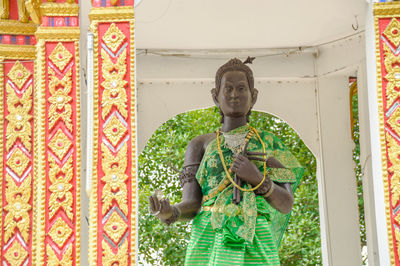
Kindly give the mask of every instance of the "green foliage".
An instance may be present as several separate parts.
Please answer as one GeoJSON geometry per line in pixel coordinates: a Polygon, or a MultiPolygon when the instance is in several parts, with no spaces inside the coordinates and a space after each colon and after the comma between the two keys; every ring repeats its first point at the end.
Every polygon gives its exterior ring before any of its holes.
{"type": "MultiPolygon", "coordinates": [[[[352,102],[352,118],[353,122],[352,129],[353,133],[352,135],[355,146],[353,150],[353,160],[355,164],[355,169],[354,167],[356,178],[357,183],[358,203],[359,214],[360,234],[361,248],[367,245],[366,236],[365,218],[362,180],[363,175],[362,168],[360,161],[360,147],[359,136],[360,138],[359,130],[359,126],[358,103],[358,94],[354,93],[351,100],[352,102]]],[[[367,265],[366,256],[363,260],[363,265],[367,265]]]]}
{"type": "MultiPolygon", "coordinates": [[[[198,110],[180,114],[164,123],[151,137],[139,158],[139,258],[141,264],[160,265],[183,265],[186,247],[190,236],[190,223],[175,223],[168,228],[150,214],[148,208],[148,196],[157,188],[161,188],[172,203],[180,202],[181,192],[178,178],[179,172],[182,167],[186,146],[191,139],[199,135],[212,132],[220,127],[218,110],[214,107],[203,110],[198,110]]],[[[282,265],[322,265],[321,258],[318,201],[318,193],[316,175],[316,163],[315,158],[296,133],[286,123],[275,117],[266,113],[254,112],[250,118],[250,124],[256,128],[270,131],[282,140],[305,168],[305,172],[301,183],[295,195],[295,205],[293,209],[292,216],[280,248],[280,256],[282,265]]]]}

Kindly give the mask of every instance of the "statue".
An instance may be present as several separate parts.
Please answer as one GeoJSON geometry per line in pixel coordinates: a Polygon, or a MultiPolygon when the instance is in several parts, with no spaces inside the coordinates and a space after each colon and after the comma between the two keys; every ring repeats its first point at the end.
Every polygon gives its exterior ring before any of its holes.
{"type": "Polygon", "coordinates": [[[287,223],[294,199],[291,184],[296,187],[302,175],[302,168],[280,140],[271,133],[251,127],[248,123],[251,110],[257,99],[257,91],[254,87],[254,80],[252,71],[246,64],[251,62],[253,58],[248,58],[244,63],[235,58],[229,61],[218,69],[215,80],[215,87],[212,91],[212,97],[221,114],[221,128],[216,132],[199,136],[191,140],[187,147],[183,169],[180,176],[181,185],[183,189],[182,200],[179,204],[170,205],[169,200],[162,197],[162,192],[156,191],[149,199],[151,213],[168,225],[180,220],[193,219],[192,231],[186,254],[185,265],[245,265],[249,264],[266,265],[280,265],[278,254],[278,247],[287,223]]]}

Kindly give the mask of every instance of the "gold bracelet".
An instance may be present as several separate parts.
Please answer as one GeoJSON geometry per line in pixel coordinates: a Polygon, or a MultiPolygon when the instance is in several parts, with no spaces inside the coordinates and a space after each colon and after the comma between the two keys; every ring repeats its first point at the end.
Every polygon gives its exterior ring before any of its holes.
{"type": "Polygon", "coordinates": [[[272,182],[271,186],[267,193],[266,193],[262,196],[265,198],[269,197],[273,192],[274,190],[274,183],[272,182]]]}

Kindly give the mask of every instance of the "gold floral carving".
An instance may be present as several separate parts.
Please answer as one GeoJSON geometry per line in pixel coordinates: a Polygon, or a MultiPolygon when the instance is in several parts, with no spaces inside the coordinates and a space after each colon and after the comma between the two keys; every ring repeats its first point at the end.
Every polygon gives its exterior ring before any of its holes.
{"type": "Polygon", "coordinates": [[[38,194],[36,200],[38,208],[36,213],[38,237],[35,265],[80,265],[80,259],[80,163],[80,126],[80,107],[79,100],[80,96],[79,89],[79,43],[76,39],[79,35],[79,28],[70,29],[61,27],[56,29],[41,26],[37,35],[38,41],[38,59],[35,65],[35,72],[36,84],[35,97],[37,101],[35,107],[35,138],[38,151],[35,156],[34,174],[39,177],[37,191],[44,191],[38,194]],[[54,41],[56,45],[52,51],[50,47],[54,41]],[[50,54],[46,55],[46,48],[50,48],[50,54]],[[74,51],[65,49],[69,45],[74,51]]]}
{"type": "Polygon", "coordinates": [[[128,265],[128,241],[124,241],[124,242],[119,248],[117,252],[117,254],[115,254],[107,243],[103,240],[102,243],[103,252],[102,265],[106,266],[121,265],[128,265]]]}
{"type": "Polygon", "coordinates": [[[387,106],[391,106],[400,94],[395,88],[400,88],[400,67],[396,64],[400,64],[400,57],[393,54],[390,49],[385,43],[384,46],[384,51],[385,58],[384,63],[388,74],[384,77],[388,81],[386,89],[387,105],[387,106]]]}
{"type": "Polygon", "coordinates": [[[59,80],[53,70],[49,67],[49,89],[51,96],[49,97],[49,101],[51,104],[49,110],[50,112],[49,116],[49,120],[50,128],[52,128],[57,121],[61,118],[65,123],[68,129],[72,131],[72,117],[71,119],[72,109],[70,103],[72,99],[69,95],[71,91],[72,87],[72,72],[70,68],[61,80],[59,80]]]}
{"type": "Polygon", "coordinates": [[[9,83],[6,84],[7,96],[7,106],[9,113],[6,118],[8,122],[7,126],[6,143],[7,150],[9,150],[18,138],[20,139],[26,149],[31,150],[31,122],[32,117],[29,113],[32,107],[32,85],[29,86],[24,93],[20,99],[14,90],[9,83]]]}
{"type": "Polygon", "coordinates": [[[6,259],[10,264],[11,265],[23,265],[21,264],[25,261],[28,254],[28,253],[22,246],[18,241],[14,241],[11,246],[7,251],[4,257],[6,258],[6,259]]]}
{"type": "Polygon", "coordinates": [[[118,243],[123,235],[126,231],[128,227],[126,223],[122,218],[122,217],[115,212],[113,212],[111,216],[109,218],[104,227],[104,229],[108,236],[116,243],[118,243]]]}
{"type": "Polygon", "coordinates": [[[102,117],[104,120],[111,110],[114,105],[125,119],[128,115],[127,108],[127,98],[125,86],[129,83],[124,79],[127,70],[126,63],[126,50],[124,50],[118,58],[115,64],[111,61],[110,57],[102,48],[101,52],[101,56],[103,60],[102,68],[102,72],[104,80],[101,84],[104,89],[102,96],[102,117]]]}
{"type": "Polygon", "coordinates": [[[127,129],[121,121],[115,116],[113,116],[107,124],[104,129],[104,133],[114,146],[115,146],[119,143],[120,139],[124,136],[127,131],[127,129]]]}
{"type": "Polygon", "coordinates": [[[47,245],[47,251],[48,249],[47,256],[47,263],[48,265],[57,266],[72,266],[72,245],[69,245],[61,260],[60,261],[51,247],[50,245],[47,245]]]}
{"type": "MultiPolygon", "coordinates": [[[[397,144],[390,134],[395,134],[394,131],[390,133],[387,131],[389,127],[385,120],[386,112],[390,109],[398,96],[399,82],[400,76],[398,64],[400,59],[392,53],[390,48],[397,49],[397,47],[393,47],[395,41],[391,40],[392,44],[387,44],[382,38],[380,26],[388,18],[392,19],[398,17],[400,12],[400,2],[394,2],[390,3],[374,3],[375,38],[377,75],[377,95],[379,119],[380,142],[381,146],[382,172],[386,218],[388,237],[388,242],[390,258],[390,262],[393,266],[400,261],[396,257],[395,252],[399,253],[399,248],[394,245],[400,241],[400,236],[392,218],[392,208],[398,201],[399,183],[397,173],[391,172],[397,170],[397,166],[389,164],[391,160],[396,161],[393,152],[397,144]],[[382,77],[383,72],[389,73],[386,76],[382,77]],[[383,62],[380,60],[383,53],[383,62]],[[380,50],[383,45],[383,51],[380,50]],[[385,80],[389,81],[386,84],[385,80]],[[394,175],[390,176],[391,173],[394,175]]],[[[388,40],[389,35],[383,34],[388,40]]],[[[397,31],[394,30],[393,34],[397,35],[397,31]]]]}
{"type": "MultiPolygon", "coordinates": [[[[392,174],[391,181],[392,202],[392,206],[394,207],[400,199],[400,146],[392,136],[388,133],[386,133],[386,137],[388,144],[388,156],[391,163],[391,167],[388,167],[388,171],[392,174]]],[[[396,118],[399,119],[399,117],[396,118]]]]}
{"type": "MultiPolygon", "coordinates": [[[[397,245],[399,248],[400,244],[400,230],[398,229],[396,229],[395,232],[395,236],[397,240],[397,245]]],[[[400,249],[397,254],[398,256],[399,258],[400,256],[400,249]]]]}
{"type": "Polygon", "coordinates": [[[119,207],[124,213],[126,215],[128,214],[127,197],[127,188],[125,182],[128,177],[125,172],[127,168],[127,144],[125,143],[116,156],[113,155],[106,145],[102,144],[101,146],[102,154],[102,168],[105,175],[102,179],[103,182],[105,182],[102,193],[102,199],[103,203],[102,210],[103,215],[108,211],[112,204],[113,200],[114,200],[118,203],[119,207]]]}
{"type": "Polygon", "coordinates": [[[49,232],[48,233],[52,240],[53,240],[61,249],[65,243],[71,235],[73,231],[72,230],[65,222],[62,218],[59,217],[52,226],[49,232]]]}
{"type": "Polygon", "coordinates": [[[10,71],[7,75],[11,80],[13,82],[17,85],[18,88],[22,88],[22,87],[31,75],[31,74],[18,60],[13,66],[10,71]]]}
{"type": "Polygon", "coordinates": [[[72,57],[72,55],[65,47],[60,41],[52,52],[49,57],[52,62],[57,66],[59,70],[63,71],[65,67],[70,61],[72,57]]]}
{"type": "Polygon", "coordinates": [[[399,137],[400,135],[400,108],[397,108],[395,111],[387,121],[388,123],[397,134],[399,137]]]}
{"type": "Polygon", "coordinates": [[[66,154],[69,150],[72,145],[71,141],[65,134],[61,129],[58,129],[56,133],[53,137],[49,143],[49,146],[54,153],[58,158],[60,161],[64,158],[66,154]]]}
{"type": "Polygon", "coordinates": [[[45,2],[47,3],[43,3],[40,7],[41,14],[44,16],[78,16],[79,14],[79,5],[74,2],[70,3],[57,3],[45,2]]]}
{"type": "Polygon", "coordinates": [[[72,193],[69,191],[72,189],[72,185],[70,183],[73,177],[73,171],[72,157],[71,155],[62,168],[59,168],[53,157],[49,156],[49,179],[51,183],[49,187],[50,192],[51,192],[49,200],[49,217],[52,218],[57,210],[62,207],[69,218],[72,219],[73,217],[73,212],[72,208],[73,200],[72,193]]]}
{"type": "Polygon", "coordinates": [[[121,45],[126,38],[124,34],[121,31],[115,24],[116,23],[112,23],[110,27],[107,30],[102,39],[103,39],[104,43],[115,53],[117,50],[121,45]]]}
{"type": "Polygon", "coordinates": [[[31,195],[31,178],[25,178],[21,185],[17,186],[12,178],[7,174],[6,177],[6,189],[5,196],[8,204],[4,208],[7,212],[4,221],[4,230],[5,228],[4,238],[5,242],[7,242],[17,227],[22,237],[27,243],[29,240],[30,222],[30,218],[28,212],[32,207],[29,202],[31,195]]]}
{"type": "Polygon", "coordinates": [[[12,154],[7,161],[7,165],[19,176],[21,177],[29,163],[29,158],[21,149],[17,148],[12,153],[12,154]]]}
{"type": "Polygon", "coordinates": [[[136,199],[135,201],[136,181],[135,159],[136,154],[135,143],[136,136],[135,123],[135,94],[133,85],[128,84],[128,78],[132,83],[135,79],[134,72],[134,53],[133,36],[134,32],[133,7],[124,7],[92,8],[89,17],[93,22],[90,28],[94,35],[94,109],[94,121],[104,120],[100,124],[95,121],[93,142],[100,147],[100,152],[96,147],[93,151],[93,164],[94,170],[101,166],[101,171],[93,171],[90,207],[90,226],[89,265],[131,265],[135,264],[136,199]],[[114,24],[111,29],[106,30],[104,34],[109,33],[105,36],[100,35],[98,31],[99,23],[109,27],[114,24]],[[117,36],[112,35],[112,31],[124,34],[119,43],[117,36]],[[119,29],[129,27],[129,35],[119,29]],[[98,218],[107,219],[105,222],[98,224],[98,218]],[[130,169],[126,168],[129,162],[133,165],[130,169]],[[128,198],[132,199],[128,207],[128,198]],[[99,238],[102,244],[98,245],[99,238]],[[131,182],[129,188],[127,182],[131,182]],[[103,79],[102,83],[98,79],[103,79]]]}
{"type": "Polygon", "coordinates": [[[388,39],[389,41],[397,47],[400,43],[400,23],[396,18],[392,18],[391,22],[389,24],[386,28],[383,33],[388,39]]]}

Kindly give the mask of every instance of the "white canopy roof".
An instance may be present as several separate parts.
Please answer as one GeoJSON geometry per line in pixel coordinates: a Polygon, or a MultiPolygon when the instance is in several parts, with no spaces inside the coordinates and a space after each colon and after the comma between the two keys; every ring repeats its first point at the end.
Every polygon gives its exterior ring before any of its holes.
{"type": "Polygon", "coordinates": [[[138,49],[223,49],[274,48],[308,46],[312,46],[339,39],[357,32],[364,30],[364,15],[367,4],[365,0],[279,0],[274,1],[268,0],[143,0],[136,6],[136,44],[138,49]]]}

